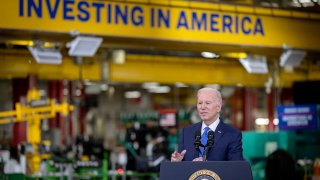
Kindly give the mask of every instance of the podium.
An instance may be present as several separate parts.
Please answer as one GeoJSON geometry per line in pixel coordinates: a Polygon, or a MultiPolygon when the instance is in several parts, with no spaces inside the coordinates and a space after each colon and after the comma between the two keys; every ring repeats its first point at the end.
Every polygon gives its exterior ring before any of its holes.
{"type": "Polygon", "coordinates": [[[167,161],[161,163],[160,170],[160,180],[199,180],[203,179],[210,180],[233,180],[237,179],[246,180],[253,180],[252,175],[251,168],[249,162],[245,161],[217,161],[195,162],[190,161],[174,162],[167,161]]]}

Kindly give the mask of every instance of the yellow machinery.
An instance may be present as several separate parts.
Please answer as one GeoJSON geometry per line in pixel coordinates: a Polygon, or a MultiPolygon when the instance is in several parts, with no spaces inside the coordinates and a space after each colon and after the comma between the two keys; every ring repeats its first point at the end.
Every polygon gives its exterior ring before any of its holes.
{"type": "MultiPolygon", "coordinates": [[[[41,99],[40,93],[37,89],[33,88],[34,89],[29,90],[27,96],[27,105],[23,105],[19,103],[15,103],[15,110],[13,111],[0,112],[0,125],[3,124],[13,123],[20,122],[27,122],[27,143],[31,144],[34,152],[26,154],[27,162],[27,167],[30,171],[30,175],[40,170],[41,157],[39,151],[39,145],[41,141],[41,127],[40,129],[41,120],[55,117],[56,113],[60,113],[64,116],[68,115],[69,111],[73,111],[73,106],[68,104],[69,103],[64,102],[60,104],[56,104],[55,100],[41,99]]],[[[28,170],[27,170],[27,174],[29,174],[28,170]]]]}

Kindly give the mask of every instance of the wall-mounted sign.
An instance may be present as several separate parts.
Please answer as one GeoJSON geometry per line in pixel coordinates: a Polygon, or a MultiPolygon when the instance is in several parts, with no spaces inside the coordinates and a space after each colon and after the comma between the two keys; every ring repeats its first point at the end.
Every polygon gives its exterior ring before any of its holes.
{"type": "Polygon", "coordinates": [[[279,122],[279,129],[282,130],[288,130],[309,129],[317,129],[318,127],[318,118],[317,105],[296,105],[294,106],[278,106],[277,110],[278,114],[279,122]]]}

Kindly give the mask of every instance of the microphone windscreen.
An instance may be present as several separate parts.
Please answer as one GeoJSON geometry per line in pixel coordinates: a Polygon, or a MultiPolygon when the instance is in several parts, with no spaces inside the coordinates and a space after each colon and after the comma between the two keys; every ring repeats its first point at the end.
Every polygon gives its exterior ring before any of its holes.
{"type": "Polygon", "coordinates": [[[208,139],[207,144],[210,149],[213,145],[214,143],[214,132],[213,131],[209,131],[208,134],[208,139]]]}
{"type": "Polygon", "coordinates": [[[201,136],[201,132],[200,131],[196,131],[195,134],[195,139],[194,144],[196,149],[199,150],[199,146],[201,145],[201,140],[200,142],[201,136]]]}
{"type": "Polygon", "coordinates": [[[211,137],[209,136],[214,137],[214,132],[212,130],[208,132],[208,137],[211,137]]]}

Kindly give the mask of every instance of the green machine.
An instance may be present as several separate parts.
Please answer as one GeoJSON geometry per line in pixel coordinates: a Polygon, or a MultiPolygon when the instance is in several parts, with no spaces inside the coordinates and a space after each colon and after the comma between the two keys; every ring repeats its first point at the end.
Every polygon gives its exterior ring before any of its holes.
{"type": "MultiPolygon", "coordinates": [[[[300,131],[287,131],[269,132],[265,132],[247,131],[242,133],[243,137],[243,153],[245,160],[249,161],[251,165],[254,180],[265,179],[265,168],[267,156],[273,152],[278,149],[282,149],[288,152],[296,161],[300,159],[301,160],[307,159],[313,161],[317,158],[320,158],[320,130],[302,130],[300,131]]],[[[311,173],[312,170],[307,170],[311,173]]]]}
{"type": "Polygon", "coordinates": [[[267,156],[277,149],[282,149],[288,151],[294,158],[296,150],[295,141],[295,133],[291,131],[273,132],[264,132],[248,131],[243,133],[243,153],[245,160],[249,161],[251,165],[253,177],[256,180],[264,179],[265,175],[265,168],[267,156]]]}

